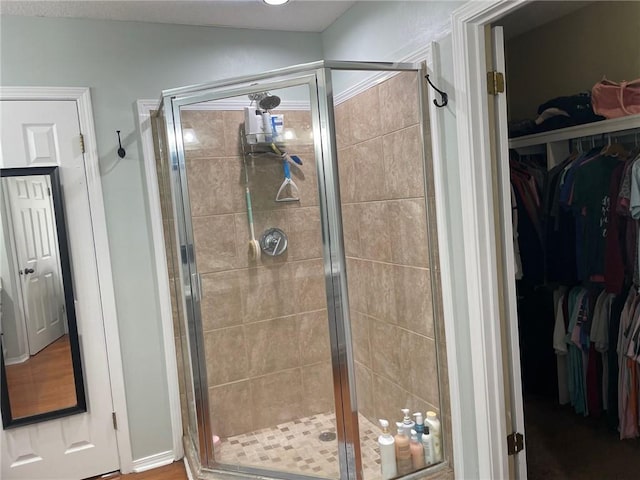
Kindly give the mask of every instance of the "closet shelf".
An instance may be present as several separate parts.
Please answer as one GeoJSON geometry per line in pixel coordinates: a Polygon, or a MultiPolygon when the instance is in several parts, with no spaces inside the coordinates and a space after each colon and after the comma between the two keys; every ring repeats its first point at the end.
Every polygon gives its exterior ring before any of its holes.
{"type": "Polygon", "coordinates": [[[640,114],[616,118],[561,129],[509,139],[509,147],[514,149],[545,144],[589,136],[609,133],[632,129],[640,128],[640,114]]]}

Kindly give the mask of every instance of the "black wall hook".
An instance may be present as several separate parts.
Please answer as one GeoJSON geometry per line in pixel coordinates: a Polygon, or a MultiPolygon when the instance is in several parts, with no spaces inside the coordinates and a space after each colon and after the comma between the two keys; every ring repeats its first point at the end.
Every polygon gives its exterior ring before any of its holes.
{"type": "Polygon", "coordinates": [[[124,148],[122,146],[120,136],[120,130],[117,131],[119,147],[117,151],[117,153],[120,158],[124,158],[126,156],[126,152],[124,148]]]}
{"type": "Polygon", "coordinates": [[[435,90],[441,95],[441,103],[438,103],[438,100],[434,99],[433,102],[435,106],[440,108],[446,106],[448,103],[448,94],[437,88],[431,81],[428,74],[425,77],[430,86],[435,90]]]}

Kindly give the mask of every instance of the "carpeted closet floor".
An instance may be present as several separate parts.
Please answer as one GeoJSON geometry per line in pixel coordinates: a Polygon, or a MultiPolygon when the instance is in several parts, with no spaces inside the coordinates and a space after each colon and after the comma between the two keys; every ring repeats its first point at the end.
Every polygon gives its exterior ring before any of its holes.
{"type": "Polygon", "coordinates": [[[635,480],[640,478],[640,440],[620,440],[618,434],[610,429],[603,418],[582,417],[574,413],[570,406],[561,407],[553,400],[528,396],[525,400],[525,446],[527,458],[529,480],[582,480],[635,480]]]}

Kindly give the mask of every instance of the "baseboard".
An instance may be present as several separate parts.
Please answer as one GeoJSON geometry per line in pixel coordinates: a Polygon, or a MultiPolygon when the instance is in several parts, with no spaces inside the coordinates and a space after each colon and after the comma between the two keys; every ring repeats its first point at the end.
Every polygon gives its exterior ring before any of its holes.
{"type": "Polygon", "coordinates": [[[10,357],[6,358],[4,362],[6,366],[18,364],[23,363],[29,359],[30,355],[28,353],[22,355],[18,357],[10,357]]]}
{"type": "Polygon", "coordinates": [[[185,469],[188,479],[189,480],[195,480],[195,478],[192,473],[189,463],[187,460],[187,459],[186,455],[183,459],[184,465],[185,465],[185,469]]]}
{"type": "Polygon", "coordinates": [[[163,452],[139,459],[133,461],[133,472],[138,473],[157,468],[173,463],[175,459],[174,451],[170,450],[169,451],[163,452]]]}

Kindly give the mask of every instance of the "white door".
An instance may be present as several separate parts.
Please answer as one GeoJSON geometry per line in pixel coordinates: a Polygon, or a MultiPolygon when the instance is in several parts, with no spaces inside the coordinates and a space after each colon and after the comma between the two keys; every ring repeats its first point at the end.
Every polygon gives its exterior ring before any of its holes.
{"type": "Polygon", "coordinates": [[[93,234],[84,159],[81,147],[78,112],[75,101],[22,101],[2,100],[0,104],[1,128],[1,164],[3,168],[21,168],[35,166],[59,165],[64,202],[81,356],[88,412],[59,419],[3,431],[1,435],[1,479],[6,480],[78,480],[117,470],[119,465],[116,437],[112,419],[112,399],[93,234]]]}
{"type": "MultiPolygon", "coordinates": [[[[505,85],[504,92],[494,96],[490,109],[493,113],[495,129],[493,142],[497,182],[494,187],[497,193],[496,204],[498,208],[499,229],[496,233],[500,243],[498,247],[500,252],[502,297],[503,356],[505,371],[505,395],[507,435],[516,432],[524,436],[524,415],[521,382],[521,372],[515,280],[515,267],[509,161],[508,142],[507,97],[505,85]]],[[[493,27],[491,31],[491,44],[486,47],[491,49],[489,71],[498,72],[504,75],[506,68],[503,31],[502,27],[493,27]]],[[[513,477],[521,480],[527,478],[526,465],[526,450],[522,450],[513,458],[514,463],[509,466],[514,469],[512,473],[513,477]]]]}
{"type": "Polygon", "coordinates": [[[64,299],[59,262],[58,246],[55,225],[55,216],[51,198],[50,177],[42,175],[7,178],[9,203],[11,207],[17,258],[22,291],[23,302],[30,355],[34,355],[60,337],[65,333],[65,322],[64,299]]]}

